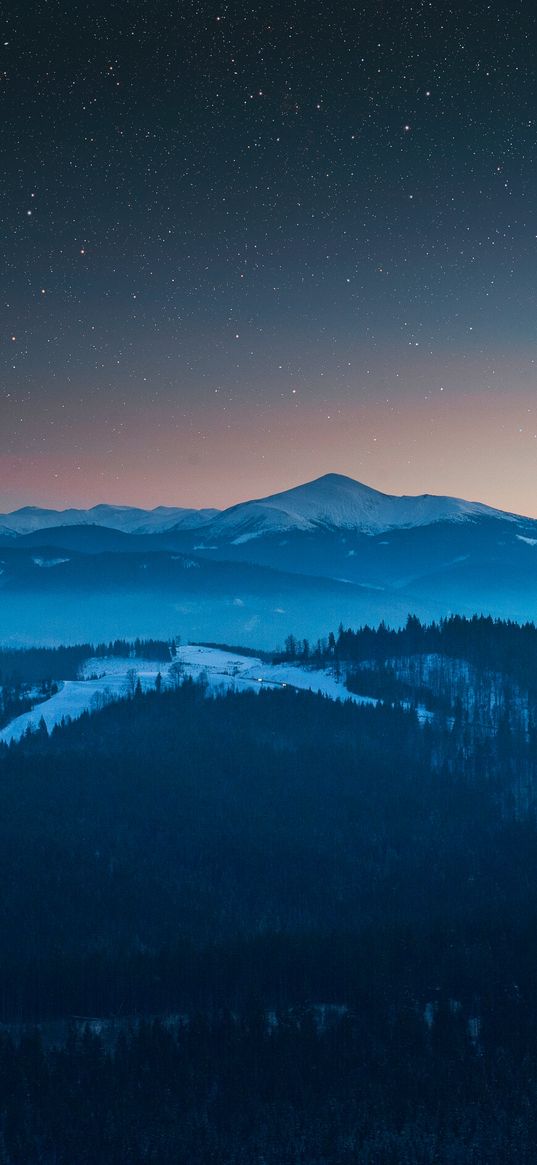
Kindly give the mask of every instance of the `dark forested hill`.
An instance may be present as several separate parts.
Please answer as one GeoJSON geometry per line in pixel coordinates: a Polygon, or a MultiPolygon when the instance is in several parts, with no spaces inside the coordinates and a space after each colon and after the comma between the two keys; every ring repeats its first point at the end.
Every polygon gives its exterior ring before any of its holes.
{"type": "Polygon", "coordinates": [[[7,1162],[200,1163],[204,1162],[413,1163],[440,1162],[471,1160],[479,1165],[535,1160],[537,1136],[529,1114],[537,1088],[535,974],[537,970],[537,830],[533,809],[537,754],[534,732],[513,729],[508,715],[484,733],[463,706],[455,717],[440,711],[421,724],[413,711],[396,706],[357,707],[286,689],[208,698],[202,686],[187,682],[177,690],[139,694],[56,730],[49,739],[43,730],[0,752],[0,1017],[6,1028],[0,1046],[0,1160],[7,1162]],[[67,1044],[59,1048],[58,1021],[72,1022],[67,1044]],[[19,1028],[40,1022],[43,1043],[19,1028]]]}

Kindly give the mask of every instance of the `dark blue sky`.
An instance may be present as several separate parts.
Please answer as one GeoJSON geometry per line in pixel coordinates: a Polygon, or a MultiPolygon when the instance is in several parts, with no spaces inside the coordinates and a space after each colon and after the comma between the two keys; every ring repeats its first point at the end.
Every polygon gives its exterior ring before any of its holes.
{"type": "Polygon", "coordinates": [[[221,505],[334,470],[394,492],[454,492],[537,514],[536,273],[537,265],[537,32],[531,4],[230,4],[130,2],[78,5],[39,2],[5,8],[0,43],[3,142],[0,216],[3,246],[0,409],[0,509],[26,503],[81,504],[103,500],[221,505]]]}

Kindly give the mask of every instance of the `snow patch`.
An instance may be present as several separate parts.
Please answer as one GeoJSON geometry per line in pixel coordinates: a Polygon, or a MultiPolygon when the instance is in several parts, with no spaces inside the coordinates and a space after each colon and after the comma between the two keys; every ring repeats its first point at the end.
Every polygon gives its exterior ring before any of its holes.
{"type": "Polygon", "coordinates": [[[7,743],[12,739],[20,740],[28,728],[35,731],[42,717],[49,732],[64,719],[80,717],[84,712],[94,711],[108,702],[125,697],[131,678],[139,679],[144,690],[154,687],[157,674],[166,675],[169,669],[169,664],[150,661],[115,658],[96,658],[87,660],[81,670],[81,679],[64,681],[59,691],[49,699],[38,704],[34,709],[19,716],[0,731],[0,741],[7,743]]]}
{"type": "Polygon", "coordinates": [[[40,567],[47,568],[66,563],[67,563],[71,560],[67,557],[45,558],[38,556],[32,556],[32,560],[34,564],[40,567]]]}

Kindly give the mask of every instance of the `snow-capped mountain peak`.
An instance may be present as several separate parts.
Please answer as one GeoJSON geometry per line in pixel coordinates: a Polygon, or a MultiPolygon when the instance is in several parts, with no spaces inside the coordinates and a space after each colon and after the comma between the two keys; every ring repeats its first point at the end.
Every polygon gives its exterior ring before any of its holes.
{"type": "Polygon", "coordinates": [[[292,531],[348,529],[374,534],[400,527],[424,526],[441,521],[464,521],[483,516],[507,516],[480,503],[469,502],[456,498],[431,495],[403,496],[388,495],[343,475],[327,474],[308,483],[262,498],[238,504],[222,512],[210,524],[211,537],[230,538],[236,544],[267,534],[292,531]]]}

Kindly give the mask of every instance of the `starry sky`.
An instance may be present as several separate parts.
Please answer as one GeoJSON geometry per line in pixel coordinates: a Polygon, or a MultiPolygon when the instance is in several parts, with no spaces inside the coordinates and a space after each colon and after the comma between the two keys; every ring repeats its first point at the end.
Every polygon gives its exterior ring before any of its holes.
{"type": "Polygon", "coordinates": [[[332,472],[346,473],[388,493],[451,493],[537,516],[537,21],[530,3],[319,2],[207,3],[190,0],[95,0],[82,6],[60,0],[4,5],[0,30],[1,171],[0,511],[26,504],[66,506],[101,502],[222,506],[332,472]]]}

